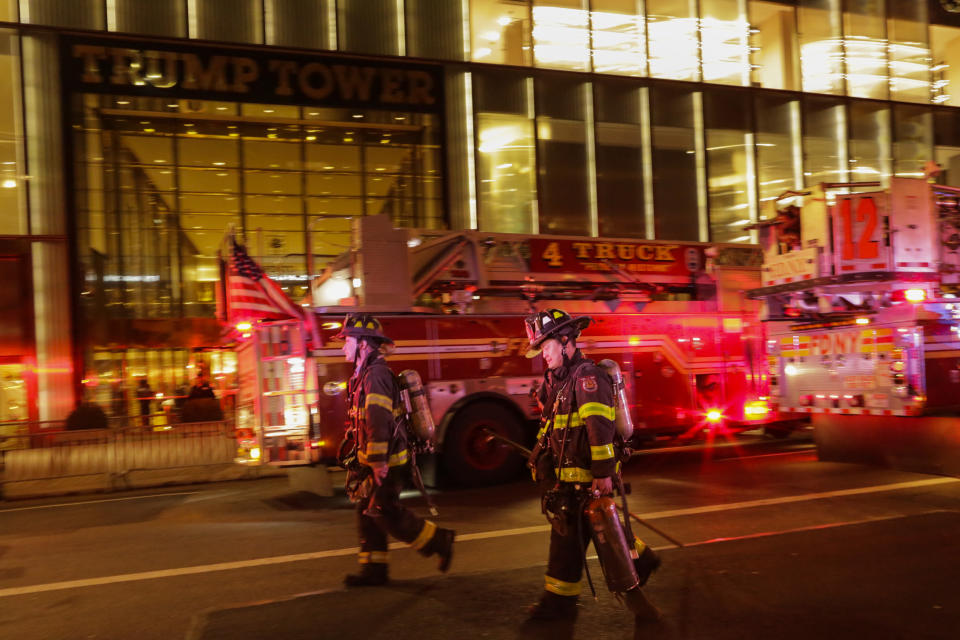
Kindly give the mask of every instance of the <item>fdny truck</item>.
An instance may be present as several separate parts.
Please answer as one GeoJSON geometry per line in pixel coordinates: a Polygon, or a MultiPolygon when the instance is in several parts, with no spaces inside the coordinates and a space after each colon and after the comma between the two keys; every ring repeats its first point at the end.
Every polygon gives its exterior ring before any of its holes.
{"type": "Polygon", "coordinates": [[[259,322],[234,333],[238,352],[238,404],[239,462],[295,465],[332,462],[342,437],[346,418],[346,385],[352,371],[334,338],[346,313],[361,310],[375,314],[397,347],[387,359],[394,370],[416,369],[423,382],[436,425],[436,451],[425,473],[472,486],[504,481],[519,473],[523,461],[490,437],[489,430],[518,442],[532,442],[537,429],[536,389],[543,375],[542,359],[526,359],[523,317],[533,310],[554,307],[595,319],[577,342],[588,358],[616,360],[622,371],[635,426],[635,446],[662,436],[694,437],[706,431],[713,433],[764,427],[780,435],[796,425],[769,410],[764,327],[757,317],[758,304],[743,293],[759,284],[759,250],[754,246],[519,235],[468,231],[445,234],[392,228],[386,215],[355,219],[353,250],[332,262],[312,284],[308,321],[259,322]]]}
{"type": "Polygon", "coordinates": [[[804,193],[788,192],[774,203],[775,211],[761,227],[761,241],[765,254],[761,286],[749,294],[765,303],[764,318],[768,326],[767,347],[771,401],[782,411],[810,414],[820,459],[878,462],[909,470],[956,474],[960,469],[960,278],[960,189],[928,183],[927,179],[893,178],[888,189],[877,183],[827,183],[804,193]]]}

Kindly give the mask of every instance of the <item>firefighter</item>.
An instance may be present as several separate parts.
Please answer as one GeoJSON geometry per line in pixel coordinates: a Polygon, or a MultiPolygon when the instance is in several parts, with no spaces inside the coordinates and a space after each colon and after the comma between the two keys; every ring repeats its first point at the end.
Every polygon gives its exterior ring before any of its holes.
{"type": "MultiPolygon", "coordinates": [[[[615,424],[615,401],[612,383],[605,371],[583,356],[575,343],[581,332],[592,320],[588,317],[574,318],[562,310],[548,309],[525,318],[528,343],[527,358],[543,354],[546,367],[538,398],[542,412],[541,428],[529,464],[544,491],[541,507],[552,524],[551,538],[544,590],[539,601],[527,610],[533,620],[571,619],[576,616],[586,549],[591,533],[583,511],[590,500],[602,496],[612,496],[615,485],[619,487],[619,465],[615,424]]],[[[638,557],[625,570],[633,570],[640,587],[660,563],[654,552],[637,539],[638,557]]],[[[638,615],[644,610],[656,612],[649,603],[635,609],[628,600],[628,606],[638,615]]],[[[645,602],[637,587],[632,593],[635,601],[645,602]]],[[[608,579],[616,568],[604,566],[608,579]]],[[[595,538],[595,545],[604,543],[595,538]]]]}
{"type": "Polygon", "coordinates": [[[340,455],[341,463],[348,471],[347,490],[356,507],[360,544],[359,560],[360,572],[345,576],[346,586],[378,586],[388,582],[387,533],[408,544],[425,556],[436,555],[439,559],[438,568],[443,573],[449,569],[453,553],[454,531],[439,527],[432,521],[422,519],[401,505],[398,495],[410,471],[407,433],[403,422],[399,385],[383,356],[392,349],[393,341],[383,333],[380,321],[368,314],[358,313],[347,316],[337,337],[346,340],[342,348],[348,362],[352,362],[355,368],[348,385],[350,427],[340,455]]]}

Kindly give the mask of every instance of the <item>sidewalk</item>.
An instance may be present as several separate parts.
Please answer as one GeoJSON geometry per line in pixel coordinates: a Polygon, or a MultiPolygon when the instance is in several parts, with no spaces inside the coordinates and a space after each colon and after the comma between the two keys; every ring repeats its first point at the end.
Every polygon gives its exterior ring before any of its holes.
{"type": "Polygon", "coordinates": [[[592,560],[592,573],[599,590],[598,602],[585,595],[575,624],[525,624],[524,606],[539,597],[544,567],[443,576],[420,580],[396,580],[389,587],[308,593],[288,599],[208,612],[196,619],[189,640],[234,640],[258,638],[364,640],[501,639],[523,638],[613,640],[634,638],[726,640],[840,638],[883,640],[898,638],[954,639],[960,622],[960,592],[956,588],[960,565],[956,534],[960,527],[960,512],[940,512],[918,516],[662,551],[663,567],[651,580],[645,592],[664,614],[663,621],[635,626],[631,616],[603,586],[598,565],[592,560]]]}

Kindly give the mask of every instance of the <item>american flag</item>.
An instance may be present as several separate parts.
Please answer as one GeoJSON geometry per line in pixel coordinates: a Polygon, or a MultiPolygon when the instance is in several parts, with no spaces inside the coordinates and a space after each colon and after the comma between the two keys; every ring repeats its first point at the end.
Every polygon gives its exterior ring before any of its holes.
{"type": "Polygon", "coordinates": [[[249,256],[243,246],[232,239],[232,249],[227,276],[227,319],[232,322],[262,318],[271,318],[276,319],[289,318],[302,319],[304,315],[302,309],[291,301],[279,286],[265,274],[258,264],[249,256]]]}

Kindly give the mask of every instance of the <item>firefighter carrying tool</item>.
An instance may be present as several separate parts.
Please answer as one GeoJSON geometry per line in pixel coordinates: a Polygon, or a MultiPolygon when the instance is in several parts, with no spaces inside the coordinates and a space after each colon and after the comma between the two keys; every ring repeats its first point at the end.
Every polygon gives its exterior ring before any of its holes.
{"type": "Polygon", "coordinates": [[[547,368],[538,398],[542,406],[542,425],[529,461],[535,480],[543,487],[542,508],[552,526],[551,539],[544,591],[540,600],[528,610],[531,618],[541,620],[576,617],[587,544],[592,538],[609,589],[617,595],[638,618],[658,618],[660,613],[647,600],[640,589],[661,563],[656,554],[632,533],[628,519],[621,521],[612,497],[615,486],[621,495],[624,514],[628,513],[620,473],[620,459],[624,451],[623,439],[615,424],[617,398],[611,378],[605,370],[584,357],[576,345],[576,338],[591,321],[589,317],[574,318],[559,309],[548,309],[527,317],[525,321],[529,343],[527,358],[542,354],[547,368]]]}
{"type": "Polygon", "coordinates": [[[344,321],[341,336],[345,340],[343,351],[347,360],[354,363],[355,369],[348,386],[350,408],[348,433],[340,450],[340,464],[348,470],[346,491],[356,505],[360,545],[358,560],[362,567],[359,573],[346,575],[346,586],[375,586],[385,584],[388,579],[387,533],[408,544],[425,556],[438,555],[440,572],[449,570],[453,552],[454,530],[438,527],[433,521],[421,519],[400,504],[399,493],[410,470],[410,447],[400,386],[383,358],[394,342],[383,333],[379,321],[368,314],[349,314],[344,321]]]}

